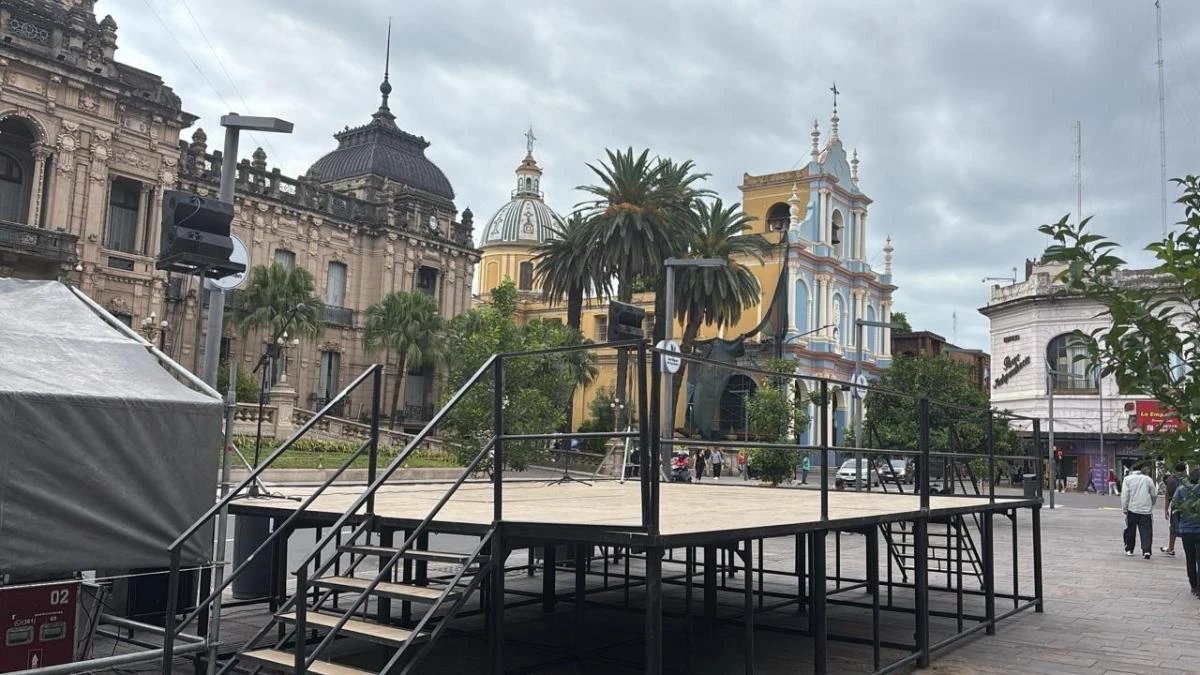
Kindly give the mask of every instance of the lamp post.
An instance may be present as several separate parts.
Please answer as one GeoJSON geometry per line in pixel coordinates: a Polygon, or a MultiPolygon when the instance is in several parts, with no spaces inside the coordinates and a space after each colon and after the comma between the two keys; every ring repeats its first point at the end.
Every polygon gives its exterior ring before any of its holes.
{"type": "MultiPolygon", "coordinates": [[[[235,113],[231,113],[221,118],[221,125],[225,127],[224,147],[221,167],[219,201],[234,204],[237,154],[240,133],[242,130],[281,133],[292,133],[294,124],[277,118],[242,116],[235,113]]],[[[203,377],[204,381],[211,386],[215,386],[216,381],[225,302],[225,290],[213,287],[210,291],[209,310],[207,320],[207,332],[205,342],[203,377]]]]}
{"type": "MultiPolygon", "coordinates": [[[[724,259],[704,258],[669,258],[664,261],[666,273],[666,297],[665,302],[666,320],[664,336],[666,345],[672,343],[675,318],[675,269],[679,267],[714,268],[728,266],[728,261],[724,259]]],[[[665,437],[659,437],[669,442],[662,444],[660,452],[660,467],[670,467],[671,439],[673,435],[674,391],[673,386],[674,374],[663,367],[663,384],[662,399],[663,413],[660,419],[667,425],[665,437]]]]}
{"type": "Polygon", "coordinates": [[[1048,396],[1048,464],[1049,494],[1049,508],[1053,509],[1055,505],[1055,475],[1056,471],[1055,460],[1054,433],[1054,393],[1058,372],[1050,366],[1049,360],[1045,365],[1048,396]]]}
{"type": "Polygon", "coordinates": [[[141,330],[149,342],[157,342],[159,351],[164,351],[165,337],[169,327],[168,321],[164,319],[160,322],[156,322],[156,314],[153,311],[149,316],[143,319],[141,323],[141,330]]]}

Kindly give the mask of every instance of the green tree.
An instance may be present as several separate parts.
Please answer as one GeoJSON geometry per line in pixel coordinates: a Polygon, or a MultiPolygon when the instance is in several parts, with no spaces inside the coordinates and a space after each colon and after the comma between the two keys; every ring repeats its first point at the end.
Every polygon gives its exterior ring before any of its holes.
{"type": "MultiPolygon", "coordinates": [[[[867,393],[864,404],[867,438],[863,439],[865,446],[901,450],[919,450],[918,398],[925,397],[931,399],[929,424],[930,428],[930,450],[936,452],[960,452],[986,455],[990,402],[987,396],[971,384],[969,365],[957,363],[944,355],[933,356],[917,355],[896,358],[876,384],[885,391],[872,390],[867,393]],[[906,395],[890,394],[903,391],[906,395]]],[[[997,456],[1018,454],[1021,448],[1020,438],[1009,427],[1005,418],[991,415],[997,456]]]]}
{"type": "MultiPolygon", "coordinates": [[[[235,397],[237,402],[248,403],[257,403],[259,399],[259,387],[254,378],[244,369],[239,366],[236,370],[235,397]]],[[[222,360],[218,368],[217,390],[223,395],[227,392],[228,384],[228,360],[222,360]]]]}
{"type": "Polygon", "coordinates": [[[405,375],[412,368],[441,365],[445,357],[443,329],[445,324],[438,312],[436,300],[431,296],[421,292],[399,291],[391,293],[367,309],[363,338],[366,350],[372,354],[385,351],[385,363],[391,354],[396,354],[395,380],[391,400],[389,428],[394,428],[400,407],[405,375]]]}
{"type": "Polygon", "coordinates": [[[586,296],[607,297],[611,291],[610,275],[597,255],[591,232],[580,212],[574,212],[567,220],[562,229],[554,228],[556,237],[548,240],[537,247],[534,261],[536,274],[541,283],[543,299],[554,304],[565,299],[567,308],[567,325],[577,331],[582,331],[581,322],[583,301],[586,296]]]}
{"type": "MultiPolygon", "coordinates": [[[[709,175],[697,173],[691,160],[679,163],[663,158],[652,158],[648,149],[636,154],[631,146],[625,151],[606,150],[607,161],[587,165],[599,183],[576,188],[595,198],[583,205],[591,241],[604,269],[612,272],[617,280],[617,299],[625,303],[631,301],[635,282],[639,277],[657,280],[654,290],[662,291],[663,260],[681,252],[688,240],[686,213],[696,198],[708,193],[695,187],[709,175]]],[[[627,400],[627,357],[622,351],[617,360],[616,393],[621,400],[627,400]]],[[[657,316],[662,318],[663,292],[656,293],[657,316]]],[[[656,321],[656,333],[661,334],[661,321],[656,321]]]]}
{"type": "MultiPolygon", "coordinates": [[[[757,278],[743,262],[752,259],[760,263],[772,246],[759,234],[745,234],[753,219],[742,213],[739,202],[726,207],[719,197],[711,203],[698,199],[687,215],[688,253],[693,257],[725,260],[724,267],[683,267],[676,270],[675,282],[677,314],[683,325],[681,348],[682,354],[693,354],[701,324],[721,326],[735,324],[740,320],[742,311],[757,304],[761,297],[761,288],[757,278]]],[[[679,401],[679,391],[686,376],[686,366],[674,380],[673,400],[679,401]]]]}
{"type": "Polygon", "coordinates": [[[893,326],[893,332],[912,332],[912,327],[908,320],[905,312],[892,312],[890,316],[890,321],[893,326]]]}
{"type": "Polygon", "coordinates": [[[1181,460],[1195,463],[1200,442],[1200,309],[1196,308],[1200,292],[1200,177],[1190,176],[1175,181],[1184,191],[1178,202],[1184,206],[1185,218],[1174,232],[1144,248],[1157,260],[1149,278],[1125,273],[1125,261],[1116,255],[1119,244],[1089,229],[1090,217],[1075,225],[1066,217],[1038,229],[1055,241],[1045,251],[1042,262],[1063,264],[1064,269],[1057,278],[1065,284],[1065,292],[1091,299],[1103,309],[1098,316],[1107,318],[1109,325],[1093,331],[1087,343],[1090,353],[1083,357],[1099,365],[1102,376],[1114,376],[1121,391],[1153,398],[1183,421],[1182,431],[1160,435],[1157,446],[1168,465],[1181,460]]]}
{"type": "MultiPolygon", "coordinates": [[[[516,288],[509,279],[493,290],[490,303],[452,319],[447,332],[447,342],[454,357],[450,362],[448,397],[460,389],[491,355],[584,344],[579,332],[556,322],[533,321],[523,327],[515,322],[516,288]]],[[[533,356],[508,356],[503,359],[504,387],[503,395],[506,432],[511,434],[540,433],[565,427],[565,411],[577,386],[592,382],[597,372],[592,357],[585,349],[572,352],[533,356]]],[[[469,462],[493,433],[493,404],[494,380],[490,373],[467,391],[447,419],[447,432],[456,442],[460,461],[469,462]]],[[[512,469],[521,470],[548,457],[548,444],[543,441],[513,441],[504,443],[505,466],[512,469]]],[[[485,459],[483,469],[491,470],[490,459],[485,459]]]]}
{"type": "Polygon", "coordinates": [[[244,337],[255,328],[266,328],[274,334],[285,328],[292,335],[314,337],[319,334],[323,323],[323,303],[316,297],[314,277],[306,269],[298,267],[290,270],[274,262],[270,267],[261,265],[252,267],[246,287],[235,295],[235,300],[231,313],[232,319],[244,337]]]}
{"type": "MultiPolygon", "coordinates": [[[[787,389],[791,380],[783,374],[794,372],[793,364],[780,360],[773,360],[768,367],[780,375],[771,377],[754,391],[745,401],[749,428],[758,439],[772,443],[791,444],[793,440],[810,422],[803,406],[795,405],[788,400],[787,389]]],[[[798,457],[797,451],[790,448],[751,448],[750,453],[750,462],[761,479],[776,485],[793,476],[798,457]]]]}

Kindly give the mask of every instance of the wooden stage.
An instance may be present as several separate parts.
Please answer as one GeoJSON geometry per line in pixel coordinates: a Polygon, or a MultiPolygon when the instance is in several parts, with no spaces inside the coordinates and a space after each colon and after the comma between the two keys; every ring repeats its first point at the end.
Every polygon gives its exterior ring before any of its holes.
{"type": "MultiPolygon", "coordinates": [[[[760,537],[816,530],[849,529],[917,518],[920,514],[919,495],[879,491],[829,491],[829,521],[821,521],[820,489],[767,488],[733,479],[726,483],[661,483],[661,540],[665,545],[744,538],[750,530],[760,537]]],[[[503,521],[514,534],[628,544],[643,537],[639,482],[603,480],[590,483],[535,481],[506,481],[503,486],[503,521]]],[[[430,512],[448,488],[446,482],[383,486],[375,497],[375,513],[380,525],[399,529],[415,526],[430,512]]],[[[493,484],[481,481],[465,483],[455,492],[431,524],[431,531],[483,534],[493,522],[493,484]]],[[[310,506],[303,522],[306,527],[335,521],[362,492],[363,487],[332,486],[310,506]]],[[[930,496],[930,518],[990,510],[988,497],[930,496]]],[[[287,517],[301,505],[294,499],[262,498],[233,503],[231,510],[234,514],[287,517]]],[[[313,489],[285,487],[277,493],[294,497],[308,497],[313,489]]],[[[992,508],[1000,509],[1026,505],[1023,499],[997,499],[992,508]]]]}

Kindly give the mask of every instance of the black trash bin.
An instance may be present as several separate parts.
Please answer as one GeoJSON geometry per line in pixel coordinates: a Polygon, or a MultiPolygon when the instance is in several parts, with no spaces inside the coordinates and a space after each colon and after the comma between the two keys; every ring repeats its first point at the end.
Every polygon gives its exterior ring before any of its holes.
{"type": "Polygon", "coordinates": [[[1025,497],[1037,497],[1037,478],[1036,474],[1022,474],[1022,482],[1025,497]]]}
{"type": "MultiPolygon", "coordinates": [[[[233,596],[236,600],[266,598],[272,596],[272,558],[270,546],[257,556],[232,582],[233,596]]],[[[233,565],[231,569],[235,569],[245,561],[270,535],[270,518],[239,515],[235,517],[234,530],[233,565]]]]}

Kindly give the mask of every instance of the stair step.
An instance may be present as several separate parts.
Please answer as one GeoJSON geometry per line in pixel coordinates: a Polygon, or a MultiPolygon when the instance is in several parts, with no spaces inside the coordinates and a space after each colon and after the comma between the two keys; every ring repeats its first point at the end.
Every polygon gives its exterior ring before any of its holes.
{"type": "MultiPolygon", "coordinates": [[[[439,588],[434,588],[409,584],[381,582],[374,588],[373,595],[403,600],[423,602],[433,602],[442,596],[443,591],[439,588]]],[[[371,580],[366,578],[332,576],[314,579],[311,583],[315,586],[342,591],[361,591],[367,588],[371,580]]],[[[458,593],[449,593],[446,599],[451,601],[458,597],[458,593]]]]}
{"type": "MultiPolygon", "coordinates": [[[[413,639],[412,631],[401,628],[351,618],[344,624],[339,633],[348,636],[388,646],[400,646],[413,639]]],[[[317,626],[324,628],[331,629],[336,626],[341,617],[310,611],[306,615],[306,625],[310,627],[317,626]]],[[[281,621],[293,623],[297,620],[294,611],[278,615],[281,621]]]]}
{"type": "MultiPolygon", "coordinates": [[[[286,651],[270,649],[261,649],[242,653],[240,657],[242,660],[255,662],[257,664],[293,673],[295,662],[295,654],[286,651]]],[[[369,671],[362,670],[325,661],[316,661],[307,667],[308,672],[317,675],[375,675],[369,671]]]]}
{"type": "MultiPolygon", "coordinates": [[[[450,563],[463,565],[468,562],[469,554],[426,550],[407,550],[401,557],[407,559],[420,561],[450,563]]],[[[343,551],[374,556],[382,556],[389,557],[394,556],[397,548],[369,545],[349,545],[342,548],[343,551]]]]}

